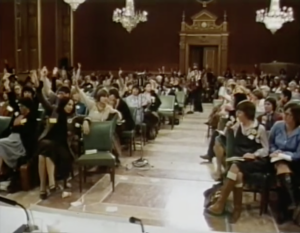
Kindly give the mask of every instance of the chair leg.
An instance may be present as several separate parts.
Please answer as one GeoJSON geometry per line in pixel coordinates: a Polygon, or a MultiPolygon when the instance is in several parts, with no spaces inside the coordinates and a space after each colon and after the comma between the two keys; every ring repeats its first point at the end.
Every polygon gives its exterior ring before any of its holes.
{"type": "Polygon", "coordinates": [[[134,136],[132,140],[133,146],[133,150],[136,151],[136,143],[135,138],[134,136]]]}
{"type": "Polygon", "coordinates": [[[115,189],[115,167],[113,167],[110,169],[110,173],[112,185],[112,190],[114,193],[115,189]]]}
{"type": "Polygon", "coordinates": [[[85,165],[83,168],[83,182],[86,183],[87,170],[85,165]]]}
{"type": "Polygon", "coordinates": [[[79,174],[79,190],[81,194],[82,192],[82,167],[80,166],[78,166],[79,174]]]}
{"type": "Polygon", "coordinates": [[[63,186],[65,190],[67,187],[67,178],[64,178],[63,182],[63,186]]]}
{"type": "Polygon", "coordinates": [[[258,200],[257,199],[257,194],[258,193],[254,192],[254,201],[258,200]]]}
{"type": "Polygon", "coordinates": [[[72,165],[71,174],[72,179],[74,179],[75,175],[74,174],[74,169],[72,165]]]}
{"type": "Polygon", "coordinates": [[[131,137],[129,140],[129,155],[132,156],[132,150],[133,144],[133,140],[131,137]]]}
{"type": "Polygon", "coordinates": [[[171,129],[173,130],[175,122],[175,111],[173,114],[171,125],[171,129]]]}

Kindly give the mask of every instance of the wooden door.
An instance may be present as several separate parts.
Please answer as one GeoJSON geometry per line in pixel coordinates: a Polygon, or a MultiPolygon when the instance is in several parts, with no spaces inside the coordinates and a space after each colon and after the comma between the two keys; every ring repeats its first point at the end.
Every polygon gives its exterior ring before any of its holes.
{"type": "Polygon", "coordinates": [[[214,74],[217,74],[218,72],[218,47],[216,46],[207,46],[209,47],[204,47],[203,58],[203,63],[204,67],[209,68],[211,69],[214,74]]]}
{"type": "Polygon", "coordinates": [[[190,44],[189,55],[189,63],[188,63],[190,68],[191,68],[196,64],[199,69],[201,69],[203,65],[203,46],[191,45],[190,44]]]}

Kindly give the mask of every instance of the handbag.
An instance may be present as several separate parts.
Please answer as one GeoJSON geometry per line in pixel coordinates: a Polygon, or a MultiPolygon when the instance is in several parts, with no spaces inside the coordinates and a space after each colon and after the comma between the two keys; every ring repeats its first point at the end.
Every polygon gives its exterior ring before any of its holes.
{"type": "Polygon", "coordinates": [[[215,203],[217,203],[216,202],[220,196],[221,192],[222,184],[223,186],[222,182],[215,184],[210,188],[205,191],[204,192],[204,208],[206,209],[215,203]]]}

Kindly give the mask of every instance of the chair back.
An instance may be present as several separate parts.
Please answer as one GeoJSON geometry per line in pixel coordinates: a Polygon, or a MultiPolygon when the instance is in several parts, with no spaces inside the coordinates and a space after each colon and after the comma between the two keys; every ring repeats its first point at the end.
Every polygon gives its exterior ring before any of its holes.
{"type": "Polygon", "coordinates": [[[226,158],[229,158],[235,155],[233,155],[234,142],[235,138],[234,140],[234,133],[232,129],[230,128],[229,127],[226,131],[226,158]]]}
{"type": "Polygon", "coordinates": [[[292,99],[288,102],[291,103],[295,103],[300,105],[300,100],[296,99],[292,99]]]}
{"type": "Polygon", "coordinates": [[[159,108],[159,111],[174,111],[175,107],[175,96],[171,95],[163,95],[159,96],[159,97],[161,101],[161,104],[159,108]]]}
{"type": "Polygon", "coordinates": [[[218,130],[224,130],[225,127],[227,122],[228,122],[228,118],[220,117],[218,125],[217,129],[218,127],[218,130]]]}
{"type": "Polygon", "coordinates": [[[103,122],[92,122],[90,126],[90,133],[87,135],[83,135],[84,147],[85,150],[110,151],[112,150],[113,142],[113,135],[114,133],[113,128],[114,122],[112,121],[105,121],[103,122]]]}
{"type": "Polygon", "coordinates": [[[215,107],[219,106],[223,104],[224,100],[220,99],[214,99],[213,102],[213,107],[215,107]]]}
{"type": "Polygon", "coordinates": [[[0,116],[0,137],[9,126],[11,121],[11,117],[0,116]]]}
{"type": "Polygon", "coordinates": [[[176,96],[177,102],[179,107],[184,107],[186,98],[186,93],[185,95],[184,91],[178,91],[177,93],[176,91],[176,96]]]}
{"type": "Polygon", "coordinates": [[[45,116],[45,110],[43,108],[39,108],[37,112],[37,118],[39,119],[43,119],[45,116]]]}
{"type": "Polygon", "coordinates": [[[279,93],[269,93],[268,97],[275,98],[273,99],[279,100],[281,94],[279,93]]]}
{"type": "Polygon", "coordinates": [[[111,121],[112,122],[112,126],[113,134],[115,132],[118,120],[118,117],[116,113],[113,113],[112,115],[111,113],[106,121],[111,121]]]}
{"type": "Polygon", "coordinates": [[[256,118],[264,114],[264,112],[256,112],[255,114],[255,118],[256,118]]]}
{"type": "Polygon", "coordinates": [[[137,110],[137,108],[131,107],[130,107],[129,108],[131,115],[131,116],[135,123],[136,120],[137,110]]]}

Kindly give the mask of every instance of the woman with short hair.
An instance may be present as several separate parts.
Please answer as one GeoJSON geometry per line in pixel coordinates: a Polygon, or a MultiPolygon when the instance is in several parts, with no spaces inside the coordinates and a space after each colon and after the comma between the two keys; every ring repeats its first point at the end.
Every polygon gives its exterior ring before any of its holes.
{"type": "Polygon", "coordinates": [[[287,215],[285,211],[291,210],[295,210],[296,206],[296,202],[292,180],[292,175],[297,174],[297,178],[300,173],[299,171],[300,163],[300,108],[299,104],[295,103],[288,103],[284,108],[284,120],[275,123],[270,132],[270,135],[269,139],[270,143],[270,155],[271,161],[274,165],[279,183],[280,183],[281,189],[279,195],[281,200],[284,200],[288,199],[288,203],[284,205],[284,210],[282,210],[282,218],[286,218],[287,215]],[[288,198],[284,197],[288,196],[288,198]]]}
{"type": "Polygon", "coordinates": [[[219,197],[217,201],[206,210],[209,214],[219,215],[223,213],[228,196],[233,190],[234,206],[234,210],[230,222],[235,223],[239,218],[241,213],[242,207],[243,180],[249,178],[250,174],[258,172],[266,172],[268,168],[268,158],[267,160],[269,146],[267,134],[265,129],[255,118],[255,105],[251,102],[246,100],[239,103],[236,108],[236,114],[238,121],[230,128],[233,130],[234,138],[233,156],[235,159],[229,168],[219,197]]]}

